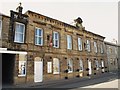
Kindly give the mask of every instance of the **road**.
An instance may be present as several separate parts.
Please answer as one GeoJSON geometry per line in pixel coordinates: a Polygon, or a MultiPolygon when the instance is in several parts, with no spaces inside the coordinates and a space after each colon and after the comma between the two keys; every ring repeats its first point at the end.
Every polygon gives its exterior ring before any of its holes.
{"type": "Polygon", "coordinates": [[[84,87],[88,88],[92,88],[91,87],[97,88],[98,85],[100,89],[101,87],[105,86],[103,87],[109,87],[110,84],[112,86],[109,88],[119,88],[117,87],[118,85],[117,81],[118,83],[117,78],[117,74],[113,74],[109,76],[107,76],[96,78],[91,78],[86,80],[78,81],[71,83],[73,82],[67,83],[53,84],[49,85],[37,86],[34,88],[65,88],[67,89],[66,90],[68,89],[66,88],[71,89],[76,90],[76,88],[86,88],[84,87]],[[107,83],[111,81],[112,81],[112,83],[107,83]],[[114,85],[113,82],[114,83],[116,83],[115,87],[114,85]],[[103,85],[100,84],[103,83],[103,85]],[[109,84],[108,86],[106,85],[109,84]]]}
{"type": "MultiPolygon", "coordinates": [[[[16,89],[15,90],[18,88],[23,88],[23,89],[24,90],[24,87],[25,88],[29,90],[41,88],[42,90],[46,90],[51,88],[52,90],[56,89],[69,90],[79,90],[87,88],[118,88],[118,74],[116,73],[104,73],[106,74],[97,75],[93,77],[89,78],[81,79],[79,78],[69,80],[71,79],[69,79],[64,81],[60,80],[63,82],[56,83],[58,82],[51,83],[45,84],[47,83],[43,84],[38,84],[40,83],[32,85],[28,85],[28,86],[25,84],[18,86],[14,86],[12,87],[16,89]]],[[[8,90],[7,88],[3,90],[8,90]]]]}

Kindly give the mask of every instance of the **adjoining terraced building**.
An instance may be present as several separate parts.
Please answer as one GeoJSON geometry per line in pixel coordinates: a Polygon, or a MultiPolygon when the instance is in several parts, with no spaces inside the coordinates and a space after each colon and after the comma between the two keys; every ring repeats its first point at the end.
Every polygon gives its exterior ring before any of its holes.
{"type": "Polygon", "coordinates": [[[2,67],[3,83],[9,83],[15,84],[26,83],[43,82],[47,80],[56,80],[74,78],[79,77],[83,77],[100,74],[108,71],[107,57],[105,47],[104,41],[105,37],[102,36],[91,32],[84,29],[86,28],[82,26],[82,19],[78,17],[75,21],[76,23],[75,25],[71,25],[55,19],[36,13],[32,11],[28,11],[24,14],[22,14],[22,8],[20,5],[18,8],[18,12],[12,11],[11,9],[11,13],[10,17],[3,15],[1,15],[1,21],[0,19],[1,27],[1,38],[2,44],[0,49],[0,53],[2,53],[2,67]]]}
{"type": "Polygon", "coordinates": [[[116,44],[108,42],[105,42],[106,51],[107,55],[108,67],[109,72],[113,72],[118,71],[118,65],[119,61],[118,54],[118,49],[120,46],[116,44]]]}

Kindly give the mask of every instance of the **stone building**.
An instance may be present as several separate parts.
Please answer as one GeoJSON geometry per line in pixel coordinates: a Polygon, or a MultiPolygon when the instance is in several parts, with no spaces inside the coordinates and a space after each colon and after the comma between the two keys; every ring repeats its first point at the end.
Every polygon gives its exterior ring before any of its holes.
{"type": "Polygon", "coordinates": [[[118,70],[118,45],[113,43],[107,42],[105,42],[106,51],[107,55],[108,64],[108,68],[109,72],[116,71],[118,70]]]}
{"type": "Polygon", "coordinates": [[[102,36],[91,32],[84,29],[86,28],[82,26],[82,19],[78,18],[75,20],[76,24],[75,26],[66,23],[46,16],[40,14],[32,11],[28,11],[24,14],[22,14],[22,9],[21,5],[20,5],[17,12],[10,10],[11,14],[10,17],[2,15],[0,16],[2,17],[0,21],[2,23],[1,26],[2,44],[0,49],[0,53],[2,53],[2,67],[3,83],[15,84],[26,83],[43,82],[47,80],[56,80],[73,78],[80,77],[78,78],[94,75],[92,76],[102,73],[107,72],[108,68],[107,63],[107,58],[104,41],[105,37],[102,36]]]}

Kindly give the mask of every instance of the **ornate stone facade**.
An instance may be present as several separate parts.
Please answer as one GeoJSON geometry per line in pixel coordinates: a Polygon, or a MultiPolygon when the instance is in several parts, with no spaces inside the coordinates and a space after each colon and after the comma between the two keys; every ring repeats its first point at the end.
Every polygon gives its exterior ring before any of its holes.
{"type": "Polygon", "coordinates": [[[39,82],[43,82],[47,80],[56,80],[74,78],[79,77],[83,77],[100,74],[108,71],[107,57],[106,50],[104,42],[105,37],[102,36],[91,32],[84,29],[86,28],[82,26],[82,22],[80,23],[81,25],[74,26],[60,21],[40,14],[32,11],[28,11],[24,14],[17,12],[11,11],[11,16],[9,17],[2,15],[2,46],[1,48],[7,48],[6,54],[9,51],[15,51],[9,53],[14,53],[14,57],[15,59],[13,72],[14,70],[13,78],[13,82],[14,84],[27,83],[39,82]],[[22,30],[17,28],[23,28],[24,32],[20,31],[16,31],[18,30],[22,30]],[[38,76],[39,69],[41,74],[39,75],[38,76]],[[39,68],[39,64],[40,66],[42,68],[39,68]],[[23,39],[19,38],[22,37],[23,39]],[[36,78],[37,76],[38,80],[36,78]]]}

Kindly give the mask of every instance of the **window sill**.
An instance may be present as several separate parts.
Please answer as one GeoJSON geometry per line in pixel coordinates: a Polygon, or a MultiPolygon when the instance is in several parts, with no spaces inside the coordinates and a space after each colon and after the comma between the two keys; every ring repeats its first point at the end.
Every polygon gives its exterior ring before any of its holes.
{"type": "Polygon", "coordinates": [[[18,75],[18,77],[25,77],[27,75],[18,75]]]}
{"type": "Polygon", "coordinates": [[[55,72],[52,74],[60,74],[60,72],[55,72]]]}
{"type": "Polygon", "coordinates": [[[14,43],[23,44],[24,44],[24,42],[14,41],[14,43]]]}
{"type": "Polygon", "coordinates": [[[61,49],[58,47],[54,47],[53,45],[53,48],[57,49],[61,49]]]}
{"type": "Polygon", "coordinates": [[[68,73],[73,73],[73,71],[69,71],[68,73]]]}
{"type": "Polygon", "coordinates": [[[83,72],[83,70],[78,71],[81,72],[83,72]]]}
{"type": "Polygon", "coordinates": [[[38,46],[42,46],[44,45],[36,44],[34,45],[38,46]]]}

